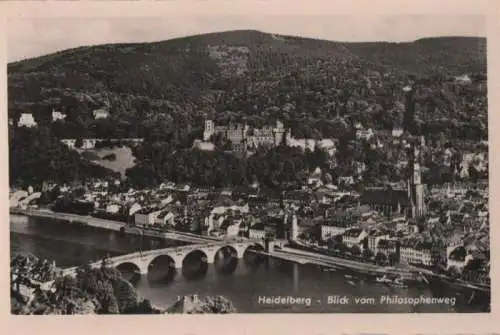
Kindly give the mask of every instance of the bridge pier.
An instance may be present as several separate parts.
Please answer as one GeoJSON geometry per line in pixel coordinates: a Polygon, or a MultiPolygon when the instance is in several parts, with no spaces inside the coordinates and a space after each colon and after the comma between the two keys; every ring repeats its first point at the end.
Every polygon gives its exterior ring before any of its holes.
{"type": "Polygon", "coordinates": [[[293,284],[294,292],[298,292],[299,290],[299,266],[297,263],[293,263],[293,284]]]}

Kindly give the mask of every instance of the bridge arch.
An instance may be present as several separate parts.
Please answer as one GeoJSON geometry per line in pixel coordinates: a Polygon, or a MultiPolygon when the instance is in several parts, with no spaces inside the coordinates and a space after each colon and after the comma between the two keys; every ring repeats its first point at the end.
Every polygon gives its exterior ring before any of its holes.
{"type": "Polygon", "coordinates": [[[251,250],[261,251],[265,251],[265,247],[263,243],[257,242],[254,243],[249,245],[246,245],[243,252],[244,253],[245,253],[251,250]]]}
{"type": "Polygon", "coordinates": [[[167,282],[171,282],[175,277],[177,273],[177,263],[174,257],[167,253],[163,253],[153,257],[148,265],[148,270],[147,274],[148,280],[155,281],[167,282]]]}
{"type": "Polygon", "coordinates": [[[197,248],[187,252],[184,256],[182,260],[182,275],[188,279],[196,279],[202,277],[204,277],[208,269],[208,263],[212,260],[202,248],[197,248]]]}
{"type": "Polygon", "coordinates": [[[222,245],[215,251],[213,261],[213,265],[216,270],[221,273],[225,274],[229,274],[233,273],[236,269],[239,262],[239,258],[243,256],[243,252],[242,248],[236,245],[226,244],[228,245],[222,245]]]}
{"type": "Polygon", "coordinates": [[[263,244],[257,242],[252,244],[248,245],[245,246],[241,256],[246,264],[252,267],[257,267],[265,260],[265,256],[262,254],[255,253],[251,252],[254,251],[258,252],[260,251],[264,252],[265,248],[263,244]]]}
{"type": "Polygon", "coordinates": [[[117,262],[114,265],[115,268],[122,273],[123,277],[127,280],[131,282],[136,282],[140,280],[141,275],[147,273],[147,268],[144,267],[144,265],[138,262],[132,261],[128,260],[130,261],[125,261],[117,262]]]}
{"type": "MultiPolygon", "coordinates": [[[[217,257],[217,254],[222,252],[232,256],[233,257],[238,258],[242,255],[241,248],[236,247],[230,244],[226,244],[228,245],[221,245],[216,251],[214,256],[217,257]]],[[[215,263],[215,258],[214,261],[215,263]]]]}

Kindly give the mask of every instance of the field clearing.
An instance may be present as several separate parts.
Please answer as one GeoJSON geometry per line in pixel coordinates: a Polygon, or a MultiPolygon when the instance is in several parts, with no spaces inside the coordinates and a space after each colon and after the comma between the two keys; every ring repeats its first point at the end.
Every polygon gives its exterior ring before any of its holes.
{"type": "Polygon", "coordinates": [[[135,166],[135,158],[130,148],[126,146],[109,148],[93,149],[76,149],[83,157],[96,164],[111,170],[119,173],[124,176],[127,169],[135,166]],[[116,160],[102,159],[105,157],[112,154],[116,154],[116,160]]]}

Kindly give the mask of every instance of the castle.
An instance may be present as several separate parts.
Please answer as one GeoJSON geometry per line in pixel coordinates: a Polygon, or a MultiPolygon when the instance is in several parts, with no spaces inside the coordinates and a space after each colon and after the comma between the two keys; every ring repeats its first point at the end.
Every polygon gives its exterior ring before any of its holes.
{"type": "Polygon", "coordinates": [[[277,121],[275,127],[269,126],[265,126],[261,128],[252,128],[246,124],[230,124],[227,126],[216,126],[213,120],[206,120],[203,136],[203,140],[206,142],[210,140],[213,135],[222,135],[223,137],[231,142],[233,151],[245,151],[250,148],[256,148],[262,146],[277,146],[290,140],[291,138],[291,130],[285,128],[282,122],[277,121]]]}

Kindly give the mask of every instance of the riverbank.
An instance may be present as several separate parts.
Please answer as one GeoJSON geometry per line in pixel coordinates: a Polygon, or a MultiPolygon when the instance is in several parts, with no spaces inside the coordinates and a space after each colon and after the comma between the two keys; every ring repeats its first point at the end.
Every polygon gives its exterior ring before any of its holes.
{"type": "Polygon", "coordinates": [[[120,232],[126,234],[165,239],[174,240],[191,243],[200,243],[218,241],[219,239],[213,237],[205,236],[182,232],[165,232],[158,230],[132,226],[128,225],[123,222],[75,214],[67,213],[55,212],[48,209],[30,209],[10,208],[10,214],[29,217],[43,218],[57,220],[79,225],[85,227],[89,227],[111,231],[120,232]]]}
{"type": "Polygon", "coordinates": [[[334,269],[342,271],[349,271],[372,276],[378,276],[388,274],[400,276],[405,280],[411,282],[422,282],[429,286],[431,281],[437,281],[445,283],[458,289],[477,291],[490,294],[492,289],[489,286],[476,283],[472,283],[442,275],[429,270],[410,265],[400,265],[396,267],[385,267],[373,264],[352,260],[345,259],[333,256],[327,255],[286,247],[280,251],[289,255],[295,255],[298,259],[302,259],[303,264],[308,258],[312,264],[323,265],[316,262],[319,261],[334,269]]]}
{"type": "MultiPolygon", "coordinates": [[[[288,247],[278,250],[272,250],[265,252],[269,257],[273,257],[301,264],[311,263],[312,264],[336,269],[343,272],[351,271],[372,276],[379,276],[385,274],[392,274],[397,275],[408,281],[422,281],[426,282],[430,280],[448,281],[452,285],[464,288],[486,292],[490,292],[490,287],[457,280],[435,273],[429,270],[411,266],[399,266],[396,268],[389,268],[373,264],[352,260],[337,257],[288,247]]],[[[54,219],[67,222],[71,224],[77,224],[84,227],[92,227],[104,230],[120,232],[126,234],[180,241],[191,243],[203,243],[221,240],[211,237],[179,232],[163,232],[154,230],[128,226],[125,223],[121,222],[73,214],[54,212],[49,210],[33,209],[26,210],[15,208],[11,208],[9,212],[13,215],[54,219]]]]}

